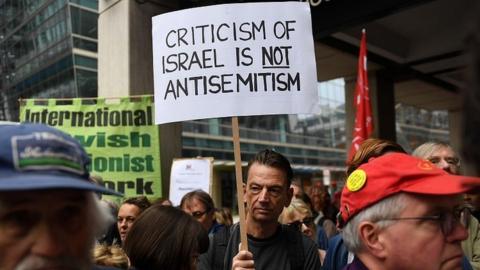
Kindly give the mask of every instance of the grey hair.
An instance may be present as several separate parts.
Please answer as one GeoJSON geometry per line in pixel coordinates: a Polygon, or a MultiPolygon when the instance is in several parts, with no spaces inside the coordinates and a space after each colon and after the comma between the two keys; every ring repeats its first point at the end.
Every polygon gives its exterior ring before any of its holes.
{"type": "Polygon", "coordinates": [[[363,249],[363,245],[359,233],[359,227],[360,223],[366,221],[375,222],[379,227],[381,229],[385,228],[394,223],[395,222],[387,219],[398,217],[405,208],[407,203],[405,203],[407,195],[403,193],[399,193],[382,200],[371,206],[363,210],[352,218],[343,228],[342,235],[344,242],[348,250],[353,253],[357,253],[363,249]]]}
{"type": "Polygon", "coordinates": [[[455,152],[453,149],[449,144],[441,142],[426,142],[417,147],[412,153],[412,156],[424,159],[428,159],[435,152],[439,149],[443,148],[447,148],[451,150],[454,154],[455,152]]]}

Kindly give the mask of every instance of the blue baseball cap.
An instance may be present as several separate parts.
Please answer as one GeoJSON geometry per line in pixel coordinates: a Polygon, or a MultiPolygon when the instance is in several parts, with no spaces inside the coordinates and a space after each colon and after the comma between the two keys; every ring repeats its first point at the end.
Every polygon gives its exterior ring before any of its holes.
{"type": "Polygon", "coordinates": [[[55,189],[72,189],[90,191],[112,195],[123,196],[121,194],[96,184],[89,180],[89,173],[86,166],[90,163],[90,158],[78,141],[69,135],[49,126],[42,124],[20,123],[0,124],[0,192],[55,189]]]}

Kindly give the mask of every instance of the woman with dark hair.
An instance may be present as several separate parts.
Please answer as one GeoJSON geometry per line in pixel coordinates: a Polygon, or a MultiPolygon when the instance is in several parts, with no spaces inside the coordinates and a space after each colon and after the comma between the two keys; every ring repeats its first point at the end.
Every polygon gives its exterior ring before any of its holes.
{"type": "Polygon", "coordinates": [[[131,262],[131,266],[138,270],[156,269],[163,270],[169,269],[186,270],[192,270],[197,269],[197,259],[200,254],[206,252],[208,248],[209,242],[207,233],[200,223],[191,216],[176,208],[167,206],[157,205],[153,205],[142,213],[134,223],[126,239],[124,248],[131,262]]]}

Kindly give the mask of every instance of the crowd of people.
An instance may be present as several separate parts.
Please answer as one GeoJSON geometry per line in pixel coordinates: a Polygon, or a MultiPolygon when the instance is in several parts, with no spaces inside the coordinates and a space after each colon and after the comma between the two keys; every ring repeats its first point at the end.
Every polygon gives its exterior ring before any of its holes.
{"type": "Polygon", "coordinates": [[[0,143],[0,269],[177,269],[181,270],[254,269],[323,269],[327,270],[342,269],[480,269],[479,196],[475,194],[480,184],[480,179],[461,175],[460,158],[449,144],[431,142],[420,145],[410,156],[398,143],[372,138],[365,141],[347,167],[345,185],[340,193],[332,195],[320,179],[306,186],[296,177],[287,158],[276,151],[267,149],[259,152],[248,163],[243,198],[246,208],[247,250],[241,249],[239,224],[233,222],[231,210],[215,206],[212,197],[203,190],[194,190],[184,195],[179,206],[174,206],[167,198],[151,202],[144,196],[127,198],[118,206],[110,202],[100,200],[100,194],[122,195],[96,184],[87,171],[88,155],[73,138],[53,128],[38,124],[12,124],[1,126],[0,143]]]}

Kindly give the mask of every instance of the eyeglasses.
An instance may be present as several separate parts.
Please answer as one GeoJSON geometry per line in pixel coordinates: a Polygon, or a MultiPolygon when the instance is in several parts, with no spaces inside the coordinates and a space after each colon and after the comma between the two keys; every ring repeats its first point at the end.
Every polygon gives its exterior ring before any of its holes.
{"type": "Polygon", "coordinates": [[[458,166],[460,162],[459,158],[455,157],[436,157],[436,156],[428,159],[430,162],[436,165],[440,163],[442,160],[442,159],[449,165],[454,166],[458,166]]]}
{"type": "Polygon", "coordinates": [[[201,212],[203,211],[195,211],[190,214],[195,218],[198,219],[200,218],[208,212],[206,209],[205,211],[201,212]]]}
{"type": "Polygon", "coordinates": [[[453,231],[458,223],[460,223],[460,219],[463,211],[470,208],[463,206],[455,209],[451,212],[446,212],[435,215],[415,217],[403,217],[393,218],[381,219],[386,221],[390,220],[394,221],[407,220],[429,220],[438,222],[442,231],[443,235],[446,236],[450,235],[453,231]]]}
{"type": "Polygon", "coordinates": [[[297,230],[301,231],[302,225],[303,224],[307,226],[307,227],[311,227],[314,223],[314,218],[312,217],[307,217],[302,220],[298,220],[290,223],[287,223],[288,226],[291,226],[297,230]]]}

